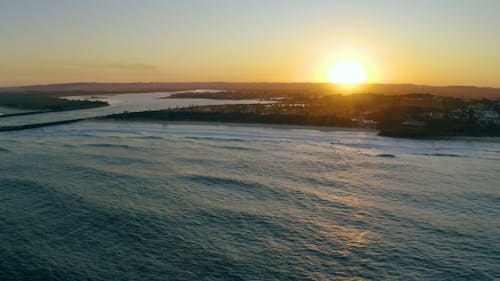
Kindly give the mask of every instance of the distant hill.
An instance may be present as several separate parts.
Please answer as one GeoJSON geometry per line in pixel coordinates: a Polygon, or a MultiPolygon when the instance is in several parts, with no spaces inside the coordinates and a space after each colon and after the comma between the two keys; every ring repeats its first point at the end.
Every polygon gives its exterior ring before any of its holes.
{"type": "MultiPolygon", "coordinates": [[[[289,91],[296,92],[302,92],[314,95],[321,95],[339,93],[346,93],[346,91],[341,87],[326,83],[236,83],[214,82],[178,83],[166,83],[152,82],[150,83],[72,83],[60,84],[38,85],[15,87],[8,87],[0,88],[0,92],[37,92],[52,93],[56,95],[67,93],[77,94],[102,93],[122,93],[145,92],[168,91],[178,91],[200,89],[213,89],[247,91],[265,91],[284,92],[289,91]]],[[[405,84],[365,84],[350,92],[353,93],[367,93],[396,95],[414,93],[427,93],[442,96],[466,98],[474,99],[485,98],[496,98],[500,99],[500,88],[465,86],[436,86],[405,84]]]]}

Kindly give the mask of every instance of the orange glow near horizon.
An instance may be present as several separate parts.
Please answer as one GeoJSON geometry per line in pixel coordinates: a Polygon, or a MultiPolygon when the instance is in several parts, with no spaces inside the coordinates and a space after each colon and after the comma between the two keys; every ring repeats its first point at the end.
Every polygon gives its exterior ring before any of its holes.
{"type": "Polygon", "coordinates": [[[367,74],[364,83],[414,84],[444,86],[462,85],[500,87],[500,59],[499,55],[500,39],[498,35],[500,0],[466,1],[446,0],[438,1],[365,1],[287,1],[287,13],[283,12],[283,1],[161,1],[127,1],[127,5],[117,5],[108,1],[0,1],[0,36],[2,40],[0,56],[0,87],[40,84],[83,82],[305,82],[328,83],[338,78],[329,77],[333,67],[340,61],[352,61],[361,65],[367,74]]]}
{"type": "Polygon", "coordinates": [[[326,82],[341,86],[344,88],[352,88],[357,85],[365,83],[382,83],[387,79],[381,70],[381,68],[376,60],[365,52],[355,48],[351,48],[350,50],[347,50],[332,52],[328,55],[318,55],[316,59],[317,63],[315,66],[315,76],[314,81],[322,83],[326,82]]]}
{"type": "Polygon", "coordinates": [[[328,81],[332,83],[344,84],[347,85],[358,84],[367,81],[367,73],[364,66],[357,62],[348,60],[344,60],[336,63],[335,64],[330,71],[328,77],[328,81]]]}

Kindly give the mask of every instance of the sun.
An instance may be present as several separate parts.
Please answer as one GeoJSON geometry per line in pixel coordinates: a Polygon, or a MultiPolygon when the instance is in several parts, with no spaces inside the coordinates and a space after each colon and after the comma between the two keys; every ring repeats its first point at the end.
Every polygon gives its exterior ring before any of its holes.
{"type": "Polygon", "coordinates": [[[365,82],[367,79],[367,73],[363,65],[355,61],[343,60],[345,61],[340,61],[334,64],[329,73],[328,80],[332,83],[345,84],[349,85],[361,83],[365,82]]]}

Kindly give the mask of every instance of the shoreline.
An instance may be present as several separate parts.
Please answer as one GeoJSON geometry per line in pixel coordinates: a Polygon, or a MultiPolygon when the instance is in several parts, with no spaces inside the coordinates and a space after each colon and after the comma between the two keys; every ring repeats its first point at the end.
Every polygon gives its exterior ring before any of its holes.
{"type": "Polygon", "coordinates": [[[249,123],[227,122],[203,121],[179,121],[157,120],[152,120],[130,119],[126,120],[122,119],[102,118],[93,118],[84,121],[112,122],[131,123],[145,123],[163,125],[196,125],[219,126],[254,128],[268,128],[296,130],[305,130],[329,132],[337,131],[354,132],[360,132],[373,133],[384,138],[428,141],[449,140],[472,141],[500,142],[500,137],[484,136],[448,136],[421,138],[386,136],[380,134],[381,130],[370,128],[357,128],[347,127],[331,126],[297,125],[262,123],[249,123]]]}
{"type": "Polygon", "coordinates": [[[22,125],[6,126],[0,127],[0,132],[4,132],[21,131],[25,130],[41,128],[55,126],[70,124],[87,120],[90,120],[90,118],[81,118],[77,119],[73,119],[57,121],[40,123],[28,124],[22,125]]]}
{"type": "Polygon", "coordinates": [[[98,122],[141,123],[145,123],[163,125],[176,125],[180,126],[184,125],[211,126],[244,127],[242,128],[266,128],[273,129],[296,130],[304,130],[326,132],[353,132],[372,133],[383,138],[402,139],[425,141],[438,141],[442,140],[465,141],[475,141],[500,143],[500,137],[482,136],[454,136],[442,137],[422,138],[394,137],[381,135],[379,130],[371,128],[357,128],[332,126],[294,125],[263,123],[248,123],[226,122],[204,121],[179,121],[157,120],[131,120],[121,120],[109,118],[80,118],[60,121],[14,126],[10,126],[0,127],[0,132],[5,132],[20,131],[55,126],[64,125],[81,122],[98,122]]]}
{"type": "Polygon", "coordinates": [[[376,129],[366,128],[354,128],[350,127],[326,126],[302,125],[296,125],[264,123],[249,123],[227,122],[203,121],[179,121],[157,120],[148,120],[134,119],[122,120],[110,118],[97,118],[92,120],[101,121],[123,122],[128,123],[132,122],[135,123],[149,123],[165,125],[201,125],[224,126],[240,127],[271,128],[297,130],[304,130],[327,131],[340,131],[363,132],[368,132],[379,133],[380,131],[376,129]]]}

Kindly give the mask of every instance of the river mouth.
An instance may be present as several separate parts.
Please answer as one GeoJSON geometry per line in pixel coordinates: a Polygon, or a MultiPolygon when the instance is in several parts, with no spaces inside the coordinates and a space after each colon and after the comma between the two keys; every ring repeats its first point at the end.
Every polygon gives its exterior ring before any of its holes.
{"type": "MultiPolygon", "coordinates": [[[[137,93],[115,94],[111,95],[107,94],[99,95],[94,94],[85,96],[67,96],[61,98],[73,100],[91,100],[108,102],[109,106],[95,108],[66,111],[61,111],[32,114],[24,116],[22,115],[7,117],[0,119],[0,127],[8,127],[32,125],[37,124],[62,122],[67,120],[88,119],[126,112],[135,112],[186,107],[192,106],[215,105],[238,104],[270,103],[270,101],[254,100],[250,99],[246,100],[191,99],[164,98],[180,92],[155,92],[153,93],[137,93]]],[[[199,90],[204,92],[211,91],[218,91],[216,90],[199,90]]],[[[13,110],[16,112],[27,112],[25,111],[13,110]]]]}

